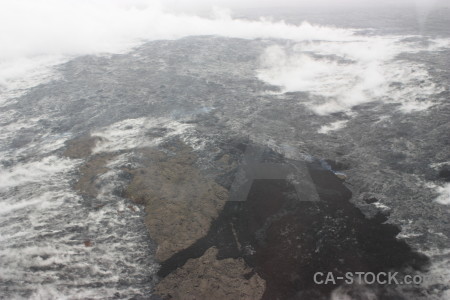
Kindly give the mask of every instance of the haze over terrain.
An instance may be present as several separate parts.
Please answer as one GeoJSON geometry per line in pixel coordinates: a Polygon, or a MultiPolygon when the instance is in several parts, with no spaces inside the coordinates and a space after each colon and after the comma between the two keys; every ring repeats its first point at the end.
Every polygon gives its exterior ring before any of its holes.
{"type": "Polygon", "coordinates": [[[217,299],[288,299],[386,299],[447,300],[450,296],[450,122],[450,9],[448,1],[266,0],[239,1],[63,0],[0,0],[0,299],[60,299],[73,297],[95,299],[147,299],[152,296],[183,299],[188,292],[200,299],[213,296],[217,299]],[[317,287],[311,280],[313,272],[318,270],[390,272],[422,275],[425,281],[419,286],[343,285],[317,287]],[[261,169],[269,172],[259,177],[244,168],[249,153],[265,164],[261,169]],[[246,201],[230,201],[235,187],[243,183],[249,189],[246,201]],[[275,169],[277,164],[290,167],[285,181],[275,169]]]}

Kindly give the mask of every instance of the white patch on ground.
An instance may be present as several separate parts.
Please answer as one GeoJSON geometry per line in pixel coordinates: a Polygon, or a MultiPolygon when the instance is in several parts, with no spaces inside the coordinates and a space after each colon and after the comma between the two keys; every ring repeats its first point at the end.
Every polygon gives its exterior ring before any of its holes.
{"type": "Polygon", "coordinates": [[[335,131],[344,128],[348,120],[340,120],[342,121],[337,121],[330,123],[331,124],[321,126],[321,127],[318,131],[318,133],[327,134],[333,131],[335,131]]]}
{"type": "Polygon", "coordinates": [[[384,210],[390,210],[390,207],[378,201],[378,202],[373,203],[373,205],[379,209],[384,210]]]}
{"type": "Polygon", "coordinates": [[[52,132],[51,128],[45,127],[45,121],[52,117],[56,122],[58,117],[53,117],[45,114],[32,118],[25,118],[19,113],[14,110],[0,111],[0,148],[4,151],[0,151],[2,159],[14,161],[14,160],[32,156],[45,155],[50,152],[64,147],[65,141],[70,138],[70,133],[59,134],[52,132]],[[24,143],[11,149],[11,145],[16,138],[20,137],[22,133],[24,133],[29,136],[25,138],[24,143]]]}
{"type": "Polygon", "coordinates": [[[439,188],[437,190],[440,195],[436,198],[436,202],[446,205],[450,205],[450,183],[447,184],[441,187],[437,187],[439,188]]]}
{"type": "Polygon", "coordinates": [[[422,274],[424,280],[422,285],[430,290],[432,294],[442,293],[440,298],[435,297],[434,299],[446,300],[449,299],[450,294],[448,289],[442,292],[438,287],[444,284],[445,286],[450,280],[450,249],[442,249],[432,248],[421,252],[428,256],[431,260],[433,262],[429,268],[428,272],[422,274]]]}
{"type": "Polygon", "coordinates": [[[434,182],[426,182],[425,184],[424,182],[424,187],[434,190],[435,190],[438,195],[434,200],[438,203],[445,205],[450,205],[450,183],[442,184],[444,185],[439,185],[434,182]]]}
{"type": "Polygon", "coordinates": [[[10,168],[6,168],[0,171],[0,191],[32,183],[41,182],[44,180],[54,180],[60,176],[68,168],[72,167],[75,163],[69,159],[62,159],[55,156],[49,156],[40,160],[22,164],[18,164],[10,168]]]}
{"type": "Polygon", "coordinates": [[[412,238],[424,235],[421,233],[404,233],[403,231],[397,235],[397,238],[400,239],[405,239],[412,238]]]}
{"type": "Polygon", "coordinates": [[[1,201],[0,217],[0,290],[4,291],[3,296],[9,299],[70,299],[74,294],[81,298],[112,298],[118,291],[129,298],[145,291],[140,284],[147,275],[155,271],[155,267],[152,263],[140,209],[114,194],[114,191],[120,183],[118,172],[112,169],[105,174],[98,177],[96,183],[102,192],[97,199],[82,199],[71,187],[79,161],[51,155],[40,159],[13,165],[0,171],[0,195],[1,201]],[[91,202],[104,204],[96,209],[91,202]],[[31,294],[26,297],[19,296],[27,291],[31,294]],[[118,282],[125,282],[123,287],[119,288],[118,282]],[[90,241],[90,246],[85,246],[85,241],[90,241]]]}
{"type": "Polygon", "coordinates": [[[394,60],[400,53],[414,53],[422,51],[438,51],[450,47],[450,40],[439,39],[430,41],[430,45],[426,46],[410,42],[402,42],[403,36],[361,36],[355,35],[358,39],[343,41],[328,40],[300,42],[293,46],[274,45],[267,48],[261,57],[261,67],[257,72],[258,78],[272,85],[280,86],[283,92],[307,92],[314,97],[305,103],[311,110],[320,115],[326,115],[338,112],[349,112],[352,107],[369,102],[377,101],[397,103],[401,104],[400,111],[407,113],[425,110],[434,104],[428,99],[433,95],[443,91],[444,87],[436,85],[423,64],[394,60]]]}
{"type": "Polygon", "coordinates": [[[182,123],[172,120],[162,118],[158,119],[139,118],[135,119],[128,119],[113,124],[107,127],[91,133],[92,136],[102,137],[102,141],[98,142],[92,153],[107,152],[113,152],[121,150],[126,150],[158,145],[167,138],[185,133],[192,125],[182,123]],[[156,130],[163,130],[160,134],[157,132],[153,132],[156,130]]]}
{"type": "MultiPolygon", "coordinates": [[[[442,300],[447,300],[448,293],[443,290],[450,280],[450,248],[445,249],[445,248],[428,247],[423,245],[416,245],[416,250],[430,258],[431,264],[427,272],[419,273],[423,278],[423,282],[421,285],[425,291],[427,289],[427,299],[442,300]]],[[[409,219],[408,220],[404,220],[401,226],[402,230],[397,236],[398,239],[413,239],[417,237],[422,236],[427,233],[438,236],[443,242],[444,245],[450,239],[444,233],[435,231],[431,229],[424,231],[422,226],[417,227],[417,220],[409,219]]]]}
{"type": "Polygon", "coordinates": [[[353,300],[357,299],[364,300],[376,300],[378,299],[374,291],[371,290],[369,286],[362,283],[355,283],[351,285],[340,286],[332,291],[329,300],[353,300]]]}
{"type": "Polygon", "coordinates": [[[0,62],[0,107],[7,103],[11,103],[12,99],[19,97],[27,92],[29,88],[54,80],[61,78],[60,74],[56,73],[55,66],[67,61],[68,58],[64,59],[58,55],[52,56],[43,55],[45,56],[29,57],[19,57],[13,60],[7,60],[0,62]]]}
{"type": "Polygon", "coordinates": [[[401,225],[401,231],[397,236],[397,238],[402,239],[414,238],[415,237],[422,236],[423,234],[424,233],[416,232],[414,229],[415,222],[414,221],[409,219],[405,223],[401,225]]]}
{"type": "Polygon", "coordinates": [[[450,165],[450,161],[444,161],[446,162],[434,163],[430,164],[430,167],[436,170],[443,166],[448,165],[450,165]]]}
{"type": "Polygon", "coordinates": [[[0,114],[2,123],[0,127],[0,146],[6,147],[7,143],[16,136],[18,131],[35,127],[40,119],[39,117],[26,119],[15,119],[20,117],[16,111],[10,110],[7,112],[3,112],[0,114]]]}

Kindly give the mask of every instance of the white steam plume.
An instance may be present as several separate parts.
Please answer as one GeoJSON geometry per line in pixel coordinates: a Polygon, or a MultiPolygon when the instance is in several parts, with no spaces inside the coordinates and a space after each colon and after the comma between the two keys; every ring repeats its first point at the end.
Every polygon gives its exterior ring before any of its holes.
{"type": "Polygon", "coordinates": [[[346,40],[352,38],[353,31],[308,25],[308,22],[298,26],[291,25],[283,22],[253,21],[233,19],[226,10],[215,9],[211,18],[204,18],[194,15],[171,13],[156,1],[81,0],[16,0],[12,1],[0,1],[0,86],[4,86],[36,72],[36,67],[58,63],[73,56],[108,52],[112,53],[123,52],[145,41],[161,39],[174,39],[192,35],[217,35],[244,38],[281,38],[297,40],[320,39],[346,40]]]}

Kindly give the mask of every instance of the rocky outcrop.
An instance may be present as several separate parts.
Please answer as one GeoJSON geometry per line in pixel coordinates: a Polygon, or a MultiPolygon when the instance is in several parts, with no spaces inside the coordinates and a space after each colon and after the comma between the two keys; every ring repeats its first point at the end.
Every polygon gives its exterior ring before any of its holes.
{"type": "MultiPolygon", "coordinates": [[[[159,273],[164,289],[157,287],[154,292],[175,299],[190,299],[187,293],[196,295],[193,299],[212,299],[199,296],[202,292],[192,274],[193,262],[201,260],[205,256],[210,257],[210,248],[217,248],[217,260],[237,259],[242,258],[245,262],[265,283],[265,288],[261,298],[265,300],[280,299],[295,299],[310,300],[327,299],[343,282],[319,286],[313,281],[314,273],[320,271],[329,271],[341,277],[347,272],[377,272],[395,270],[421,270],[429,263],[426,257],[415,252],[404,242],[396,238],[400,230],[393,225],[385,224],[386,217],[380,214],[374,215],[372,219],[367,219],[362,212],[349,201],[352,194],[332,171],[326,169],[319,163],[300,163],[298,169],[305,173],[300,184],[300,195],[289,180],[274,179],[259,179],[254,181],[246,201],[228,201],[212,224],[207,234],[189,247],[178,252],[167,260],[161,262],[159,273]],[[195,281],[194,286],[186,287],[195,281]],[[314,200],[317,195],[320,201],[314,200]]],[[[405,299],[389,287],[380,287],[374,285],[366,288],[377,297],[389,290],[398,299],[405,299]]],[[[216,278],[216,272],[209,268],[204,268],[200,270],[204,279],[216,278]]],[[[345,291],[347,297],[355,291],[349,286],[345,291]]],[[[212,292],[217,288],[212,281],[209,288],[212,292]]],[[[223,270],[224,281],[228,278],[227,271],[223,270]]]]}
{"type": "Polygon", "coordinates": [[[74,184],[74,188],[83,196],[93,199],[97,197],[100,191],[97,180],[101,175],[106,173],[109,169],[107,165],[117,157],[117,153],[101,153],[92,155],[93,150],[97,142],[101,140],[101,138],[88,135],[83,135],[70,140],[66,143],[66,147],[63,153],[64,156],[71,158],[80,159],[82,158],[86,160],[80,167],[78,181],[74,184]]]}
{"type": "MultiPolygon", "coordinates": [[[[339,288],[341,283],[325,285],[318,285],[313,282],[313,274],[318,271],[333,271],[338,277],[348,272],[376,272],[396,270],[421,270],[429,263],[426,257],[415,252],[404,242],[397,239],[398,227],[384,223],[388,218],[375,211],[369,219],[349,201],[352,195],[339,177],[320,162],[307,162],[291,161],[267,148],[261,149],[262,159],[273,164],[282,163],[292,165],[298,174],[292,174],[296,184],[288,179],[254,179],[245,201],[229,201],[229,189],[233,180],[237,164],[244,155],[245,147],[216,149],[213,168],[199,164],[202,158],[187,145],[178,139],[172,139],[159,147],[133,149],[132,164],[121,169],[128,183],[122,194],[133,201],[144,205],[146,212],[145,221],[151,236],[157,245],[156,258],[161,264],[158,274],[160,282],[155,286],[154,293],[163,299],[262,299],[266,300],[279,299],[326,299],[339,288]]],[[[98,192],[95,183],[97,177],[108,170],[108,164],[118,153],[98,154],[88,156],[86,163],[80,169],[80,179],[75,185],[82,194],[95,198],[98,192]]],[[[90,152],[86,150],[92,143],[90,139],[79,139],[84,145],[70,145],[85,155],[90,152]]],[[[382,295],[389,287],[374,286],[370,292],[377,296],[382,295]]],[[[338,291],[349,295],[353,292],[351,287],[338,291]]],[[[403,299],[401,295],[395,294],[396,299],[403,299]]]]}
{"type": "Polygon", "coordinates": [[[101,175],[106,173],[109,169],[107,166],[107,164],[115,159],[117,155],[110,153],[101,154],[90,157],[87,160],[79,169],[79,180],[75,183],[74,188],[81,193],[81,195],[95,199],[98,195],[100,191],[99,186],[97,180],[101,175]]]}
{"type": "Polygon", "coordinates": [[[87,135],[83,135],[70,140],[66,144],[66,148],[63,155],[72,158],[83,158],[87,157],[92,154],[92,152],[97,143],[103,139],[96,136],[87,135]]]}
{"type": "Polygon", "coordinates": [[[164,299],[203,300],[213,299],[222,300],[232,299],[235,300],[256,300],[261,299],[265,289],[265,281],[248,267],[242,258],[234,259],[231,258],[219,260],[217,259],[218,249],[211,247],[200,257],[195,259],[189,259],[183,267],[177,269],[162,280],[155,289],[155,293],[160,295],[164,299]]]}
{"type": "Polygon", "coordinates": [[[147,148],[139,150],[140,157],[139,162],[140,167],[128,171],[132,179],[125,191],[125,196],[137,203],[145,204],[146,216],[145,220],[152,237],[158,245],[156,256],[158,260],[163,261],[180,251],[190,246],[196,241],[207,234],[212,221],[216,218],[223,207],[228,196],[227,191],[211,179],[206,178],[195,165],[197,158],[191,148],[180,142],[175,142],[164,151],[147,148]]]}

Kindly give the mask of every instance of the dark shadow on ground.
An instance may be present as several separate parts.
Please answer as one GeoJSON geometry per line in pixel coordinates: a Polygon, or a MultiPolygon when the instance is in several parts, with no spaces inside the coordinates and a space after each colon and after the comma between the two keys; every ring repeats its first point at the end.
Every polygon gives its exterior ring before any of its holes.
{"type": "MultiPolygon", "coordinates": [[[[414,251],[403,241],[397,240],[396,236],[401,231],[395,226],[383,223],[388,219],[380,214],[369,220],[349,201],[352,195],[340,179],[318,163],[307,163],[306,169],[319,197],[320,201],[309,201],[304,194],[298,196],[292,184],[285,180],[261,179],[253,182],[247,201],[241,202],[227,202],[219,217],[214,222],[207,235],[185,250],[181,251],[162,263],[158,275],[163,278],[182,265],[190,258],[198,258],[209,248],[215,245],[219,250],[218,259],[243,257],[248,265],[266,281],[266,288],[263,298],[267,300],[280,299],[327,299],[332,291],[341,283],[322,285],[314,284],[313,277],[315,272],[332,272],[336,276],[344,276],[346,272],[387,272],[393,270],[424,270],[429,262],[427,257],[414,251]]],[[[403,299],[398,295],[388,297],[382,286],[377,296],[381,299],[403,299]]]]}

